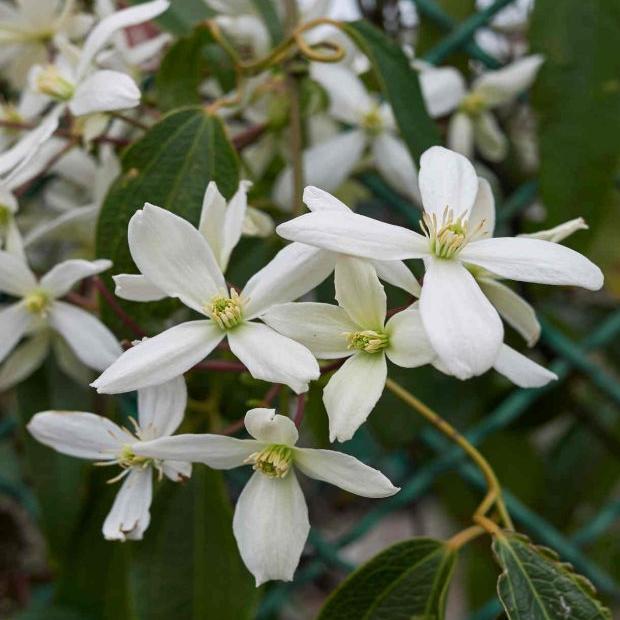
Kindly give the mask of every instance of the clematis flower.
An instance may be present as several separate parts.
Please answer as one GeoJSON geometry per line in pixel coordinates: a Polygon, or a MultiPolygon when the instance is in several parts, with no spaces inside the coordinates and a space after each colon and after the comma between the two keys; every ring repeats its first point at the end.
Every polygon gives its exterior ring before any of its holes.
{"type": "Polygon", "coordinates": [[[335,279],[336,296],[339,306],[321,303],[287,303],[271,307],[260,318],[282,334],[303,344],[319,359],[337,359],[347,357],[347,361],[330,379],[323,392],[323,399],[329,419],[330,440],[347,441],[365,421],[382,394],[387,376],[387,358],[398,366],[410,368],[430,363],[437,357],[426,336],[417,307],[394,314],[386,323],[386,294],[371,263],[358,258],[342,257],[335,279]]]}
{"type": "MultiPolygon", "coordinates": [[[[60,300],[78,281],[106,270],[112,265],[108,260],[87,261],[81,260],[68,260],[58,264],[39,280],[35,276],[23,260],[5,251],[0,251],[0,292],[20,299],[0,308],[0,362],[5,362],[0,369],[0,389],[7,389],[22,380],[38,368],[45,358],[52,345],[63,361],[66,357],[59,348],[66,344],[72,353],[87,367],[100,371],[107,367],[121,354],[122,350],[115,337],[96,317],[73,305],[60,300]],[[56,345],[53,339],[55,334],[59,335],[65,343],[56,345]],[[25,336],[25,341],[19,344],[25,336]]],[[[65,371],[68,366],[60,364],[65,371]]]]}
{"type": "Polygon", "coordinates": [[[122,468],[122,473],[109,481],[124,480],[111,509],[104,522],[102,530],[105,538],[109,540],[140,540],[149,526],[153,471],[157,472],[160,479],[164,475],[173,481],[184,481],[191,475],[192,464],[185,459],[155,459],[139,455],[136,451],[137,446],[172,434],[182,421],[187,401],[187,390],[182,376],[163,384],[138,391],[138,421],[131,419],[134,425],[133,431],[120,427],[107,418],[87,412],[65,411],[49,411],[37,413],[27,425],[29,432],[40,442],[63,454],[96,461],[95,465],[110,466],[117,465],[122,468]]]}
{"type": "MultiPolygon", "coordinates": [[[[226,271],[231,254],[243,235],[250,236],[262,236],[273,231],[273,222],[269,216],[247,204],[247,193],[252,185],[250,181],[242,180],[236,192],[228,203],[219,191],[215,182],[211,181],[208,185],[204,195],[198,231],[203,235],[210,247],[222,274],[226,271]]],[[[143,275],[120,274],[113,276],[116,286],[116,296],[132,301],[156,301],[164,298],[168,295],[152,283],[143,275]]]]}
{"type": "Polygon", "coordinates": [[[507,138],[498,124],[491,110],[513,101],[534,82],[538,71],[544,59],[541,55],[533,55],[521,59],[501,69],[484,73],[474,81],[468,93],[463,96],[456,112],[451,118],[448,130],[448,145],[452,149],[470,158],[474,156],[474,145],[485,158],[491,161],[500,161],[505,158],[508,148],[507,138]]]}
{"type": "MultiPolygon", "coordinates": [[[[303,346],[279,334],[267,326],[254,320],[273,305],[300,297],[325,279],[333,267],[317,258],[315,250],[301,244],[292,244],[280,251],[273,260],[254,275],[240,292],[228,287],[214,253],[203,235],[187,221],[168,211],[147,203],[142,210],[136,211],[129,224],[128,237],[130,250],[134,261],[147,280],[170,297],[174,297],[206,318],[182,323],[129,349],[92,384],[101,393],[117,393],[161,383],[188,370],[205,357],[226,337],[234,354],[244,363],[253,377],[267,381],[287,384],[298,393],[307,391],[309,381],[319,377],[319,367],[311,353],[303,346]]],[[[138,298],[138,291],[133,288],[131,297],[138,298]]]]}
{"type": "Polygon", "coordinates": [[[45,61],[48,55],[48,45],[57,38],[76,39],[84,35],[92,23],[92,17],[86,14],[76,12],[76,4],[74,0],[18,0],[14,3],[3,0],[0,4],[0,64],[3,68],[4,75],[8,77],[15,87],[21,88],[31,66],[45,61]]]}
{"type": "Polygon", "coordinates": [[[476,200],[485,200],[485,193],[470,162],[462,156],[441,147],[431,147],[421,157],[420,188],[425,212],[421,223],[424,235],[353,213],[309,213],[280,225],[276,230],[282,237],[350,255],[381,260],[424,259],[426,268],[420,301],[422,321],[432,346],[449,372],[462,380],[482,373],[491,367],[497,358],[503,339],[503,327],[498,313],[483,293],[469,269],[482,268],[502,278],[557,285],[574,285],[593,290],[601,289],[603,276],[599,268],[581,254],[555,243],[532,238],[484,238],[487,223],[471,217],[476,200]]]}
{"type": "MultiPolygon", "coordinates": [[[[395,122],[389,105],[367,91],[366,87],[356,74],[344,64],[312,63],[310,75],[326,90],[330,101],[329,112],[333,118],[353,128],[310,147],[303,153],[304,173],[307,184],[321,187],[332,193],[347,179],[367,148],[371,150],[373,164],[384,178],[397,190],[418,203],[420,199],[416,167],[405,145],[397,136],[395,122]]],[[[287,166],[277,179],[274,188],[274,201],[284,208],[290,207],[292,200],[293,174],[291,166],[287,166]]]]}
{"type": "Polygon", "coordinates": [[[253,439],[242,440],[220,435],[182,435],[154,440],[135,446],[136,454],[155,459],[176,459],[180,457],[195,462],[202,462],[215,469],[230,469],[248,464],[253,466],[255,472],[240,495],[234,512],[233,529],[242,559],[255,578],[257,586],[272,579],[291,581],[298,564],[309,532],[307,505],[295,472],[296,468],[309,477],[332,484],[357,495],[373,498],[389,497],[399,491],[381,472],[362,463],[350,455],[328,450],[297,448],[298,430],[289,418],[276,414],[274,409],[252,409],[245,415],[245,427],[253,439]]]}

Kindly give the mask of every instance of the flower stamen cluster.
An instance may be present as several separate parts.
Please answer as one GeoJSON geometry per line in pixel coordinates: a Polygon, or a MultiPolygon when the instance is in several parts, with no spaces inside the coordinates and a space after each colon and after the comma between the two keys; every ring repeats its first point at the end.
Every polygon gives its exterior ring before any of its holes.
{"type": "Polygon", "coordinates": [[[486,110],[488,106],[486,99],[481,93],[472,92],[464,97],[459,106],[460,111],[472,117],[476,117],[486,110]]]}
{"type": "Polygon", "coordinates": [[[230,288],[230,297],[220,296],[214,297],[211,302],[205,305],[205,310],[209,316],[213,319],[222,330],[230,329],[238,325],[242,320],[242,307],[241,298],[235,289],[230,288]]]}
{"type": "Polygon", "coordinates": [[[289,446],[278,444],[273,444],[259,452],[253,453],[247,458],[245,462],[253,465],[253,469],[260,472],[270,478],[284,478],[287,474],[292,464],[293,458],[293,451],[289,446]]]}
{"type": "Polygon", "coordinates": [[[47,316],[47,311],[51,302],[51,298],[48,293],[42,290],[36,290],[27,295],[24,299],[24,304],[27,310],[33,314],[43,317],[47,316]]]}
{"type": "Polygon", "coordinates": [[[383,129],[384,123],[378,106],[375,106],[364,114],[361,120],[361,125],[369,135],[378,135],[383,129]]]}
{"type": "Polygon", "coordinates": [[[53,65],[47,65],[40,70],[36,76],[35,83],[37,90],[41,93],[49,96],[59,101],[68,101],[74,96],[75,90],[75,86],[69,81],[61,75],[57,67],[53,65]]]}
{"type": "Polygon", "coordinates": [[[462,216],[455,218],[452,208],[446,207],[442,215],[441,222],[434,213],[425,212],[420,222],[420,226],[425,236],[429,239],[431,252],[440,258],[452,258],[469,242],[481,236],[484,231],[484,220],[473,230],[469,232],[467,219],[462,216]]]}
{"type": "Polygon", "coordinates": [[[364,331],[345,333],[348,343],[347,348],[350,349],[362,351],[369,353],[376,353],[381,351],[387,347],[389,343],[389,339],[388,335],[382,332],[373,330],[362,330],[364,331]]]}

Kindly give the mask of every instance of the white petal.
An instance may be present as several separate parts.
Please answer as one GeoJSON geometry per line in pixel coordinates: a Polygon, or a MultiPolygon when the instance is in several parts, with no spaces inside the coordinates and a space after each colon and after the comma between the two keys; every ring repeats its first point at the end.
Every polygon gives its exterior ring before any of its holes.
{"type": "Polygon", "coordinates": [[[495,226],[495,205],[494,196],[490,185],[486,179],[478,177],[478,189],[475,202],[467,222],[468,230],[472,232],[480,228],[482,233],[482,237],[492,237],[495,226]]]}
{"type": "Polygon", "coordinates": [[[247,211],[247,194],[252,184],[251,182],[242,180],[237,190],[231,199],[226,209],[223,233],[221,263],[222,271],[225,271],[232,252],[240,240],[247,211]]]}
{"type": "Polygon", "coordinates": [[[95,370],[102,371],[115,361],[122,354],[122,350],[116,338],[108,328],[96,317],[80,308],[67,303],[57,301],[50,307],[49,318],[50,325],[61,334],[77,357],[87,366],[95,370]]]}
{"type": "Polygon", "coordinates": [[[419,204],[421,203],[421,197],[418,186],[418,178],[416,166],[407,148],[403,142],[386,131],[375,137],[372,143],[372,148],[374,164],[384,178],[399,192],[419,204]]]}
{"type": "Polygon", "coordinates": [[[348,206],[327,191],[314,186],[309,185],[304,189],[303,200],[310,211],[338,211],[346,213],[350,210],[348,206]]]}
{"type": "Polygon", "coordinates": [[[36,128],[26,133],[9,149],[0,154],[0,175],[4,175],[12,170],[11,176],[16,175],[37,153],[42,144],[50,138],[58,126],[60,113],[64,109],[63,106],[57,106],[38,124],[36,128]]]}
{"type": "Polygon", "coordinates": [[[8,355],[26,332],[32,324],[32,316],[26,309],[22,302],[18,302],[5,307],[0,310],[0,363],[8,355]]]}
{"type": "Polygon", "coordinates": [[[364,423],[379,399],[383,391],[387,375],[387,366],[384,355],[380,353],[370,354],[361,352],[349,358],[345,363],[330,379],[323,392],[323,399],[329,419],[330,442],[336,440],[343,442],[352,438],[356,430],[364,423]]]}
{"type": "Polygon", "coordinates": [[[394,486],[387,477],[377,470],[367,465],[350,455],[331,450],[319,449],[308,449],[296,448],[294,460],[296,466],[306,475],[312,478],[332,484],[349,492],[363,497],[380,498],[391,496],[398,492],[399,488],[394,486]]]}
{"type": "Polygon", "coordinates": [[[339,256],[336,263],[335,276],[335,295],[339,304],[356,324],[364,329],[383,329],[386,313],[387,301],[385,291],[379,280],[372,264],[368,261],[353,257],[339,256]]]}
{"type": "Polygon", "coordinates": [[[507,286],[492,278],[478,278],[477,280],[482,290],[506,322],[512,327],[525,339],[528,346],[533,346],[540,337],[541,327],[536,317],[535,311],[529,303],[507,286]]]}
{"type": "Polygon", "coordinates": [[[249,322],[242,324],[228,332],[228,340],[231,350],[248,369],[250,373],[254,378],[273,383],[283,383],[299,394],[307,391],[309,381],[318,379],[320,372],[318,364],[310,351],[300,344],[279,334],[266,325],[249,322]]]}
{"type": "Polygon", "coordinates": [[[460,112],[456,112],[450,119],[448,127],[447,143],[450,149],[459,153],[470,159],[473,157],[474,147],[474,125],[472,120],[467,114],[460,112]]]}
{"type": "Polygon", "coordinates": [[[411,308],[394,314],[385,326],[390,339],[389,344],[385,351],[388,359],[399,366],[409,368],[415,367],[427,364],[434,360],[436,355],[426,334],[418,308],[411,308]]]}
{"type": "Polygon", "coordinates": [[[471,274],[457,260],[429,259],[420,300],[420,307],[422,318],[429,340],[443,363],[451,373],[461,379],[465,379],[484,373],[493,365],[503,339],[503,327],[497,312],[484,295],[471,274]]]}
{"type": "Polygon", "coordinates": [[[180,461],[163,461],[161,465],[163,474],[173,482],[181,482],[185,481],[191,477],[192,469],[192,464],[180,461]]]}
{"type": "Polygon", "coordinates": [[[75,354],[61,335],[54,332],[50,332],[50,340],[53,354],[56,361],[61,372],[70,378],[79,385],[88,385],[92,380],[92,371],[83,364],[75,354]]]}
{"type": "Polygon", "coordinates": [[[147,203],[142,210],[136,212],[129,222],[128,239],[132,256],[140,271],[156,286],[172,297],[177,297],[185,304],[199,312],[204,313],[203,306],[214,297],[226,291],[226,284],[212,251],[206,240],[190,223],[170,212],[147,203]]]}
{"type": "Polygon", "coordinates": [[[106,540],[119,540],[123,541],[127,538],[134,540],[141,540],[150,522],[150,507],[152,499],[152,472],[150,467],[145,469],[133,468],[125,479],[115,498],[113,505],[104,522],[102,530],[106,540]]]}
{"type": "Polygon", "coordinates": [[[61,453],[80,458],[96,460],[116,460],[120,448],[127,443],[131,444],[135,441],[134,437],[108,419],[91,413],[71,411],[47,411],[36,414],[27,425],[29,432],[40,442],[61,453]]]}
{"type": "Polygon", "coordinates": [[[187,402],[187,390],[184,376],[179,376],[165,383],[145,388],[138,391],[138,410],[140,431],[139,435],[141,440],[148,440],[163,436],[171,435],[178,427],[183,419],[187,402]]]}
{"type": "Polygon", "coordinates": [[[352,70],[342,64],[328,63],[311,63],[311,77],[325,89],[329,98],[330,107],[329,112],[335,118],[343,122],[358,126],[364,114],[371,111],[375,104],[363,83],[352,70]]]}
{"type": "Polygon", "coordinates": [[[204,194],[199,225],[198,229],[207,240],[222,271],[225,271],[223,256],[224,237],[226,213],[226,201],[220,192],[215,181],[210,181],[204,194]]]}
{"type": "Polygon", "coordinates": [[[258,441],[265,443],[293,446],[297,443],[299,437],[297,428],[292,420],[285,416],[277,414],[275,409],[261,408],[255,408],[247,412],[245,416],[244,422],[246,429],[251,436],[258,441]]]}
{"type": "Polygon", "coordinates": [[[111,261],[103,259],[92,261],[88,261],[80,259],[71,259],[58,264],[41,278],[40,285],[48,291],[55,297],[62,297],[78,282],[85,278],[95,275],[109,269],[112,265],[111,261]]]}
{"type": "Polygon", "coordinates": [[[478,189],[478,179],[475,170],[469,160],[458,153],[449,150],[442,147],[432,147],[422,154],[420,161],[419,186],[425,211],[434,214],[440,219],[446,208],[451,209],[456,217],[467,216],[474,203],[478,189]]]}
{"type": "Polygon", "coordinates": [[[115,362],[91,385],[101,393],[120,393],[163,383],[185,372],[209,354],[224,337],[223,332],[210,320],[186,322],[171,328],[154,337],[144,341],[128,350],[115,362]]]}
{"type": "Polygon", "coordinates": [[[323,282],[333,271],[336,259],[335,254],[306,245],[298,243],[293,243],[280,250],[276,256],[264,267],[254,274],[247,283],[242,292],[242,297],[248,300],[243,307],[244,318],[251,319],[261,314],[273,305],[290,301],[299,298],[323,282]]]}
{"type": "Polygon", "coordinates": [[[501,277],[521,281],[559,285],[573,285],[592,290],[599,290],[603,284],[603,274],[597,266],[581,254],[571,249],[555,243],[541,240],[520,237],[514,238],[506,237],[502,238],[485,239],[468,244],[461,252],[460,259],[478,265],[501,277]]]}
{"type": "Polygon", "coordinates": [[[135,443],[132,448],[135,453],[139,455],[170,461],[196,462],[203,463],[214,469],[231,469],[243,465],[250,455],[260,450],[265,445],[253,440],[243,440],[222,435],[206,434],[182,434],[169,437],[163,437],[146,442],[135,443]]]}
{"type": "Polygon", "coordinates": [[[506,103],[517,97],[522,92],[531,86],[544,59],[542,55],[533,55],[520,59],[501,69],[485,73],[472,83],[472,92],[482,95],[489,106],[494,106],[506,103]]]}
{"type": "Polygon", "coordinates": [[[42,363],[47,355],[49,348],[49,337],[46,331],[43,331],[31,337],[14,349],[14,350],[7,358],[0,368],[0,391],[5,391],[16,385],[35,371],[42,363]]]}
{"type": "Polygon", "coordinates": [[[507,156],[508,150],[508,140],[503,132],[494,116],[491,112],[482,112],[474,121],[474,136],[476,145],[483,157],[492,162],[498,162],[503,160],[507,156]]]}
{"type": "Polygon", "coordinates": [[[32,272],[24,261],[18,257],[6,251],[0,251],[0,291],[19,297],[23,297],[37,287],[37,280],[32,272]]]}
{"type": "Polygon", "coordinates": [[[157,301],[167,297],[166,293],[157,287],[143,275],[123,274],[112,276],[115,283],[115,295],[126,300],[141,302],[157,301]]]}
{"type": "Polygon", "coordinates": [[[461,73],[456,69],[452,67],[429,67],[418,74],[420,85],[424,99],[429,115],[434,118],[446,115],[455,109],[463,98],[465,94],[465,82],[461,73]]]}
{"type": "Polygon", "coordinates": [[[415,297],[419,297],[421,293],[421,288],[419,282],[406,264],[402,261],[393,261],[371,260],[380,279],[406,291],[415,297]]]}
{"type": "Polygon", "coordinates": [[[358,331],[359,327],[352,321],[344,310],[338,306],[320,303],[297,302],[282,304],[274,306],[261,316],[262,320],[278,332],[300,343],[310,350],[317,359],[337,359],[351,355],[345,334],[358,331]]]}
{"type": "Polygon", "coordinates": [[[275,224],[273,219],[270,215],[259,209],[251,206],[247,206],[242,225],[242,234],[246,236],[263,238],[271,236],[275,229],[275,224]]]}
{"type": "Polygon", "coordinates": [[[367,258],[383,260],[400,260],[408,258],[420,258],[429,254],[429,246],[425,237],[407,229],[354,213],[341,213],[320,211],[303,215],[278,226],[275,231],[283,238],[304,243],[336,252],[367,258]]]}
{"type": "Polygon", "coordinates": [[[563,223],[550,229],[543,230],[533,233],[517,235],[521,237],[540,239],[553,242],[560,242],[579,230],[585,230],[589,228],[582,216],[563,223]]]}
{"type": "Polygon", "coordinates": [[[240,495],[235,510],[233,521],[233,529],[242,559],[250,572],[255,576],[257,586],[271,579],[291,581],[300,559],[309,531],[309,524],[306,502],[293,470],[284,479],[270,478],[259,472],[255,472],[240,495]]]}
{"type": "Polygon", "coordinates": [[[532,388],[541,387],[553,380],[557,380],[557,375],[536,363],[510,347],[504,344],[501,348],[498,356],[493,366],[495,370],[505,376],[516,385],[523,388],[532,388]]]}
{"type": "Polygon", "coordinates": [[[130,109],[139,105],[141,96],[140,90],[132,79],[127,75],[117,71],[101,70],[94,73],[77,86],[75,93],[69,104],[70,112],[76,116],[80,116],[103,112],[130,109]]]}
{"type": "Polygon", "coordinates": [[[168,9],[170,3],[166,0],[156,0],[115,12],[100,21],[87,37],[80,58],[78,73],[83,74],[97,54],[117,31],[153,19],[168,9]]]}
{"type": "MultiPolygon", "coordinates": [[[[339,133],[334,137],[314,145],[304,151],[303,160],[305,182],[314,186],[319,186],[330,192],[337,190],[350,175],[354,167],[360,160],[367,143],[366,135],[361,129],[339,133]]],[[[287,166],[279,175],[274,185],[273,200],[284,210],[291,211],[293,204],[293,171],[291,166],[287,166]]]]}

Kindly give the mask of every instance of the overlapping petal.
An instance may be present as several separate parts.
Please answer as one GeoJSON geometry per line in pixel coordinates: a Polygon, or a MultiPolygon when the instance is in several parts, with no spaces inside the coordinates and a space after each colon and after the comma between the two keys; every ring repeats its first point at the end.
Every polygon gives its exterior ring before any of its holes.
{"type": "Polygon", "coordinates": [[[244,423],[247,430],[252,437],[258,441],[271,444],[278,444],[292,446],[296,445],[299,435],[296,426],[290,418],[277,414],[274,409],[264,408],[255,408],[247,412],[245,418],[244,423]]]}
{"type": "Polygon", "coordinates": [[[170,435],[176,430],[183,418],[187,401],[187,390],[184,377],[180,376],[165,383],[145,388],[138,391],[138,410],[140,433],[140,439],[145,440],[170,435]]]}

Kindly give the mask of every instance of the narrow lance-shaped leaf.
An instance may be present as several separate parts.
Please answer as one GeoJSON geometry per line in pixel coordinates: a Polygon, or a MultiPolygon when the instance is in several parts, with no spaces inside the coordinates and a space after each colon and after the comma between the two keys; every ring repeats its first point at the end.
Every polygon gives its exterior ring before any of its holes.
{"type": "Polygon", "coordinates": [[[441,143],[438,129],[427,113],[418,78],[417,72],[411,68],[409,60],[397,44],[386,37],[383,33],[366,21],[361,20],[342,24],[343,30],[369,58],[373,65],[385,96],[389,101],[402,136],[412,156],[416,161],[427,148],[441,143]]]}
{"type": "Polygon", "coordinates": [[[318,620],[420,620],[430,618],[441,620],[445,617],[445,604],[447,591],[456,559],[456,552],[444,542],[426,538],[418,538],[396,544],[376,556],[353,573],[332,593],[321,611],[318,620]]]}
{"type": "Polygon", "coordinates": [[[494,552],[503,572],[498,581],[498,591],[500,599],[510,620],[611,620],[611,613],[598,601],[594,587],[586,578],[575,573],[571,565],[561,562],[557,554],[549,549],[533,545],[526,536],[512,532],[502,532],[497,535],[493,544],[494,552]]]}

